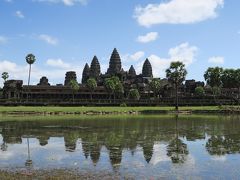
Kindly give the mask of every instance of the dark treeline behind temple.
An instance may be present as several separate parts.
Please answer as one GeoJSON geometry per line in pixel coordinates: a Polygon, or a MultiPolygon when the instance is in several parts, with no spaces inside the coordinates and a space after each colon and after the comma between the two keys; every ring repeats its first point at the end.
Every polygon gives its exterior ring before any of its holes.
{"type": "MultiPolygon", "coordinates": [[[[239,104],[240,96],[240,69],[225,69],[218,67],[208,68],[204,74],[206,83],[194,80],[185,80],[187,73],[184,63],[178,62],[172,62],[170,66],[166,71],[166,78],[153,77],[151,62],[147,58],[143,65],[141,74],[137,74],[133,66],[130,67],[128,71],[123,70],[120,55],[115,48],[111,55],[108,69],[106,73],[102,73],[98,58],[94,56],[90,65],[86,64],[83,70],[81,83],[77,82],[77,74],[73,71],[66,72],[64,84],[50,85],[48,81],[48,77],[43,76],[37,85],[23,85],[23,80],[8,80],[9,76],[7,72],[2,72],[2,77],[4,81],[4,85],[0,95],[1,99],[0,103],[6,105],[10,104],[49,105],[111,105],[163,105],[208,105],[239,104]]],[[[30,65],[28,82],[30,82],[31,66],[35,61],[34,55],[30,54],[26,57],[26,62],[30,65]]]]}

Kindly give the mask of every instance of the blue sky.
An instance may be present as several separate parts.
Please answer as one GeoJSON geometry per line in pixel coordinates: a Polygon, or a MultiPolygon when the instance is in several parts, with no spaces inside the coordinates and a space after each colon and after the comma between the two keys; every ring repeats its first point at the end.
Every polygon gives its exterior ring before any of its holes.
{"type": "Polygon", "coordinates": [[[186,64],[188,72],[187,79],[203,80],[204,71],[210,66],[221,66],[225,68],[240,68],[240,31],[239,16],[240,1],[231,0],[129,0],[0,0],[0,72],[7,71],[10,75],[10,79],[23,79],[26,84],[28,66],[25,61],[25,56],[29,53],[35,54],[37,60],[33,67],[31,84],[38,83],[41,76],[47,76],[51,83],[63,83],[66,70],[76,70],[80,82],[83,67],[86,62],[90,63],[95,54],[101,63],[102,74],[106,71],[111,53],[115,46],[119,51],[124,69],[128,70],[130,65],[134,65],[136,71],[140,73],[143,62],[148,56],[152,64],[155,77],[165,78],[165,70],[171,61],[181,60],[186,64]]]}

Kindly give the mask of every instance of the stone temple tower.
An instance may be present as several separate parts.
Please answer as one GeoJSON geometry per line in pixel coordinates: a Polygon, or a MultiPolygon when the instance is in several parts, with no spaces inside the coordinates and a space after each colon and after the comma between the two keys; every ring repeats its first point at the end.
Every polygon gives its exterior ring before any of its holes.
{"type": "Polygon", "coordinates": [[[133,77],[137,76],[136,75],[136,72],[132,64],[128,72],[128,74],[133,77]]]}
{"type": "Polygon", "coordinates": [[[145,77],[153,77],[152,71],[152,67],[150,61],[147,59],[146,59],[143,65],[142,72],[142,76],[145,77]]]}
{"type": "Polygon", "coordinates": [[[84,69],[83,68],[82,78],[82,82],[84,85],[87,81],[90,75],[90,68],[88,64],[89,63],[86,63],[84,69]]]}
{"type": "Polygon", "coordinates": [[[65,80],[64,84],[65,86],[69,86],[71,80],[76,80],[77,82],[76,72],[74,71],[68,71],[70,72],[66,72],[65,76],[65,80]]]}
{"type": "Polygon", "coordinates": [[[91,63],[90,72],[90,76],[91,78],[95,78],[97,80],[99,77],[101,72],[100,68],[100,64],[97,57],[95,56],[94,55],[92,62],[91,63]]]}
{"type": "Polygon", "coordinates": [[[109,68],[108,69],[107,74],[114,75],[120,73],[122,67],[121,64],[121,59],[118,52],[116,48],[114,48],[114,49],[111,56],[109,64],[109,68]]]}

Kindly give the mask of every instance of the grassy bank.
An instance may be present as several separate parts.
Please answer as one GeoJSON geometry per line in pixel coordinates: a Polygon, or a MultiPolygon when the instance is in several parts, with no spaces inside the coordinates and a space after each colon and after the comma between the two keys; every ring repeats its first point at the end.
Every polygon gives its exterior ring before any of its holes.
{"type": "MultiPolygon", "coordinates": [[[[145,114],[150,113],[168,113],[175,112],[175,108],[173,107],[68,107],[46,106],[39,107],[27,106],[16,106],[12,107],[6,106],[1,106],[0,109],[0,113],[5,114],[125,114],[123,113],[128,114],[134,113],[132,114],[141,113],[145,114]]],[[[190,107],[179,107],[179,111],[183,113],[205,113],[232,112],[240,112],[240,108],[237,106],[225,106],[221,107],[217,106],[196,106],[190,107]]]]}
{"type": "Polygon", "coordinates": [[[8,171],[4,171],[0,170],[0,176],[2,180],[14,180],[18,179],[25,180],[30,180],[34,179],[43,180],[49,179],[47,180],[57,180],[76,179],[87,179],[87,180],[91,179],[95,180],[100,179],[120,179],[120,177],[118,174],[103,172],[93,173],[95,172],[76,172],[78,171],[59,169],[60,170],[55,169],[57,170],[52,170],[46,171],[48,170],[42,170],[22,171],[12,172],[8,171]]]}
{"type": "MultiPolygon", "coordinates": [[[[146,111],[172,111],[176,108],[172,107],[84,107],[68,107],[48,106],[36,106],[38,107],[30,106],[0,106],[0,112],[15,112],[13,111],[20,112],[78,112],[82,113],[87,112],[126,112],[133,111],[137,112],[146,111]]],[[[179,107],[179,110],[219,110],[219,106],[197,106],[195,107],[179,107]]]]}

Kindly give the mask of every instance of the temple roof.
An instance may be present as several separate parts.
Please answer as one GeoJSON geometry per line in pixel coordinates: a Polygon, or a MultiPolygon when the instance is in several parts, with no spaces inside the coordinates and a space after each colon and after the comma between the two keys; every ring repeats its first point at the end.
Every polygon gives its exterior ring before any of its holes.
{"type": "Polygon", "coordinates": [[[152,73],[152,67],[150,61],[147,59],[146,59],[143,65],[142,72],[143,77],[152,77],[153,76],[152,73]]]}

